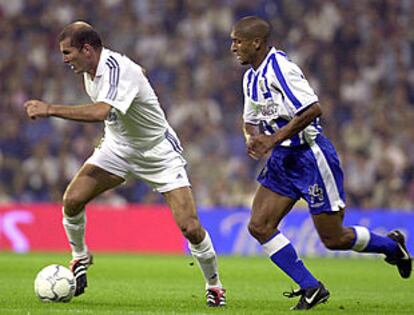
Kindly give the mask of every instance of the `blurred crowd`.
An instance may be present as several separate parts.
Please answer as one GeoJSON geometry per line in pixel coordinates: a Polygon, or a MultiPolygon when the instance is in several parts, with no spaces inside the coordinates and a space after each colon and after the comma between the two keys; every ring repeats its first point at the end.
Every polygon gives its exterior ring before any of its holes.
{"type": "MultiPolygon", "coordinates": [[[[30,121],[26,116],[23,107],[24,101],[33,98],[61,104],[80,104],[90,102],[83,88],[82,78],[73,74],[62,62],[58,47],[57,36],[62,28],[75,20],[84,20],[93,25],[102,36],[106,47],[126,54],[145,68],[171,124],[176,130],[184,147],[190,176],[198,204],[205,206],[249,206],[256,187],[255,178],[262,165],[247,158],[241,129],[242,101],[241,79],[244,69],[238,65],[231,53],[229,35],[233,22],[244,16],[257,15],[269,20],[273,28],[272,44],[286,52],[292,60],[299,64],[319,96],[322,107],[324,132],[336,145],[344,167],[348,207],[414,209],[414,2],[410,0],[181,0],[12,0],[0,0],[0,163],[0,203],[46,201],[59,202],[66,186],[102,136],[102,124],[85,124],[53,118],[30,121]]],[[[140,181],[131,180],[117,189],[102,196],[98,201],[121,205],[127,202],[160,203],[161,197],[140,181]]]]}

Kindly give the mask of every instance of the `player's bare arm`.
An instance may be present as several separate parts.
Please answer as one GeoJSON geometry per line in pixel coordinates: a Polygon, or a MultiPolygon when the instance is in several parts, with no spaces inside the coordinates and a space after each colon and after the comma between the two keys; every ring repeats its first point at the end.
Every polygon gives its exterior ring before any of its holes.
{"type": "MultiPolygon", "coordinates": [[[[253,136],[256,136],[260,134],[260,130],[258,125],[253,124],[249,123],[244,123],[243,126],[243,132],[245,139],[247,148],[249,148],[249,144],[253,136]]],[[[249,152],[249,149],[247,152],[250,157],[254,159],[259,159],[254,154],[249,152]]]]}
{"type": "Polygon", "coordinates": [[[260,158],[275,146],[285,140],[289,139],[298,133],[306,128],[314,119],[322,115],[322,110],[320,104],[317,102],[310,106],[302,112],[294,117],[287,125],[280,129],[275,134],[269,135],[262,134],[256,135],[251,137],[248,143],[248,152],[249,156],[252,156],[257,159],[260,158]]]}
{"type": "Polygon", "coordinates": [[[32,119],[48,117],[52,116],[70,120],[80,121],[87,122],[97,122],[102,121],[106,119],[111,109],[110,105],[103,102],[99,102],[90,104],[78,105],[65,105],[51,104],[38,100],[28,100],[24,105],[28,116],[32,119]]]}

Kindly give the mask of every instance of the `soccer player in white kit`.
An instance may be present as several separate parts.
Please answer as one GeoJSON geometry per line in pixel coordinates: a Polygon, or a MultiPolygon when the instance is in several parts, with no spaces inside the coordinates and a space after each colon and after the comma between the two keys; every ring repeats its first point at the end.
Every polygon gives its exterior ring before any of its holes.
{"type": "Polygon", "coordinates": [[[240,64],[251,66],[245,73],[243,81],[244,101],[244,130],[248,155],[255,159],[263,157],[267,152],[271,152],[266,165],[258,177],[259,187],[254,197],[251,217],[248,228],[250,232],[260,243],[264,251],[275,265],[282,269],[300,288],[291,292],[285,292],[287,297],[300,297],[299,302],[292,309],[305,310],[327,301],[329,297],[329,291],[313,276],[300,259],[290,241],[279,231],[278,226],[283,217],[288,214],[298,199],[303,198],[308,203],[314,224],[322,241],[327,248],[333,250],[352,250],[360,252],[385,254],[387,263],[396,265],[402,278],[409,278],[411,273],[411,259],[405,245],[405,237],[399,230],[393,231],[386,236],[379,236],[363,226],[343,227],[343,220],[345,209],[345,193],[343,187],[343,173],[334,147],[323,134],[318,118],[322,113],[318,98],[310,86],[299,67],[289,59],[285,53],[273,47],[269,47],[270,27],[268,22],[258,17],[251,16],[239,20],[234,26],[231,33],[232,44],[231,49],[240,64]]]}
{"type": "Polygon", "coordinates": [[[28,116],[33,119],[40,117],[59,117],[65,119],[87,122],[105,121],[105,134],[103,140],[92,155],[84,164],[68,186],[63,196],[63,223],[72,251],[73,259],[70,266],[77,280],[76,296],[83,293],[87,285],[86,271],[92,262],[92,256],[89,252],[84,239],[86,218],[85,213],[85,205],[100,194],[123,183],[128,176],[133,176],[145,182],[164,196],[177,224],[189,242],[189,248],[201,269],[206,282],[207,306],[222,306],[226,304],[225,291],[219,279],[216,254],[209,236],[200,223],[185,166],[186,162],[182,155],[182,148],[175,133],[168,123],[158,101],[157,97],[141,67],[125,56],[103,47],[99,34],[86,22],[75,22],[65,27],[59,36],[60,50],[63,56],[63,61],[70,66],[75,73],[83,74],[86,91],[93,103],[73,106],[51,104],[38,100],[26,101],[25,106],[28,116]]]}

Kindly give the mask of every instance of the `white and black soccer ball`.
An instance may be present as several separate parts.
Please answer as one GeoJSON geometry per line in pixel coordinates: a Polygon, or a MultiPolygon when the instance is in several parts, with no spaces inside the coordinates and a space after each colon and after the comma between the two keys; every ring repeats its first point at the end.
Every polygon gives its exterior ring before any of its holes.
{"type": "Polygon", "coordinates": [[[36,295],[41,301],[48,302],[69,302],[74,295],[76,288],[76,282],[73,273],[67,268],[63,266],[54,264],[45,267],[37,274],[34,285],[36,295]]]}

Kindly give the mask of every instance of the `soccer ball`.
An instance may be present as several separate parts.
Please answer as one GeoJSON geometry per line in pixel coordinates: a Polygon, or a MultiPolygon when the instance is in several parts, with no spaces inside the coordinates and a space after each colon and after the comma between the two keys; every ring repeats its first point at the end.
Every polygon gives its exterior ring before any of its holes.
{"type": "Polygon", "coordinates": [[[41,301],[46,302],[69,302],[74,295],[76,287],[76,282],[73,273],[67,268],[63,266],[54,264],[45,267],[37,274],[34,285],[35,292],[37,296],[41,301]]]}

